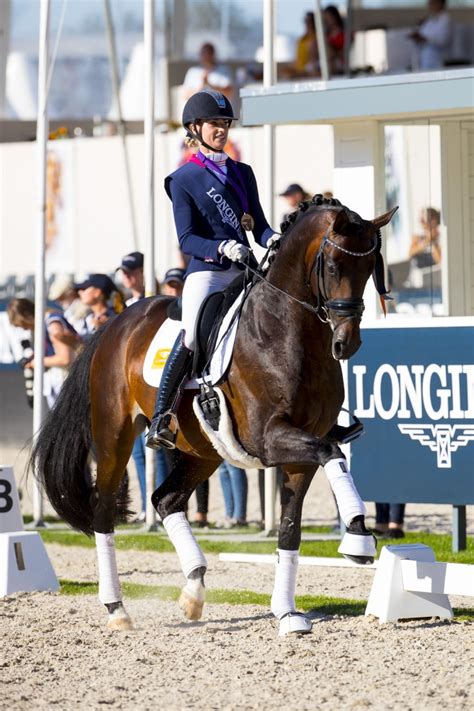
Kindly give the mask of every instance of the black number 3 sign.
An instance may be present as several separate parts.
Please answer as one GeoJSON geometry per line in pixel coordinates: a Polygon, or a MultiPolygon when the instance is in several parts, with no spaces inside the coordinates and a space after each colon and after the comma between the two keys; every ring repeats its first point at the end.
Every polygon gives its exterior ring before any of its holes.
{"type": "Polygon", "coordinates": [[[10,494],[12,490],[12,486],[8,480],[0,479],[0,513],[8,513],[12,509],[13,505],[13,500],[10,494]]]}

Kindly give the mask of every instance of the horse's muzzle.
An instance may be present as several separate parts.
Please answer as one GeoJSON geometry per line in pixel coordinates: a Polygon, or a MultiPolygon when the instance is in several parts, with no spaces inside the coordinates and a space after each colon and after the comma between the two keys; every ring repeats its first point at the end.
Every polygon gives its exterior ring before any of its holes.
{"type": "Polygon", "coordinates": [[[350,319],[345,321],[336,328],[333,335],[332,344],[332,354],[335,360],[347,360],[355,354],[361,345],[360,331],[358,319],[350,319]]]}

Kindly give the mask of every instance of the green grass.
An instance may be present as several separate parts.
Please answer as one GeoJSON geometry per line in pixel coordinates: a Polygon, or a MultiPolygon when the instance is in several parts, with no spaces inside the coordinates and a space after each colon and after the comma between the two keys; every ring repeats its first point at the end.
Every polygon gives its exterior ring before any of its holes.
{"type": "MultiPolygon", "coordinates": [[[[409,532],[402,541],[379,541],[379,553],[383,545],[394,543],[422,543],[431,547],[434,551],[437,560],[446,562],[469,563],[474,563],[474,536],[468,537],[467,550],[456,553],[451,552],[451,535],[419,532],[409,532]]],[[[139,533],[123,534],[117,533],[116,538],[116,546],[118,550],[136,550],[160,552],[173,552],[174,548],[165,533],[139,533]]],[[[222,540],[215,541],[210,539],[200,539],[200,544],[204,553],[274,553],[276,548],[276,541],[240,542],[234,542],[222,540]]],[[[56,543],[64,545],[86,547],[94,547],[95,543],[93,538],[71,531],[41,530],[41,535],[45,543],[56,543]]],[[[300,550],[301,555],[308,556],[338,557],[337,549],[339,545],[338,541],[303,541],[300,550]]]]}
{"type": "MultiPolygon", "coordinates": [[[[296,596],[296,602],[298,609],[307,612],[315,611],[319,614],[330,615],[359,616],[364,614],[367,602],[363,600],[356,600],[323,596],[296,596]]],[[[246,590],[207,589],[206,598],[209,603],[237,605],[257,605],[270,608],[270,595],[246,590]]],[[[124,582],[122,586],[125,598],[134,599],[152,598],[167,601],[176,601],[180,593],[180,588],[173,586],[155,586],[124,582]]],[[[61,593],[68,595],[79,595],[98,594],[98,587],[97,583],[61,580],[61,593]]],[[[453,608],[456,620],[474,621],[474,608],[453,608]]]]}

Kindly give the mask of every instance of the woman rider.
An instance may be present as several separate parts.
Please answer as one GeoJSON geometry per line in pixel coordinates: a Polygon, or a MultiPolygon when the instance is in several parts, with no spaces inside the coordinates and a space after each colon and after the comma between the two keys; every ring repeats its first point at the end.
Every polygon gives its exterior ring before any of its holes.
{"type": "Polygon", "coordinates": [[[262,246],[267,247],[279,239],[267,222],[260,204],[255,177],[251,167],[243,163],[232,160],[224,151],[232,121],[236,119],[229,101],[222,93],[207,88],[191,96],[184,108],[182,122],[187,132],[188,145],[199,146],[200,150],[192,159],[165,179],[165,190],[172,201],[175,223],[181,250],[192,257],[187,270],[182,299],[182,330],[170,353],[162,376],[155,409],[147,438],[147,445],[153,448],[175,448],[176,421],[172,430],[170,426],[176,415],[180,389],[187,375],[194,349],[194,327],[201,304],[209,294],[224,290],[241,272],[244,262],[249,256],[250,248],[246,233],[252,230],[255,240],[262,246]]]}

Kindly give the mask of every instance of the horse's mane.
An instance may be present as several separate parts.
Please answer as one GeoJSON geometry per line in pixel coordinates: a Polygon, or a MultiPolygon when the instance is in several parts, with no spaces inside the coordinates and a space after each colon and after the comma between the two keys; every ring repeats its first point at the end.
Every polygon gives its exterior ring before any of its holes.
{"type": "Polygon", "coordinates": [[[316,194],[309,200],[303,201],[299,203],[296,210],[288,215],[286,220],[281,223],[280,228],[282,235],[286,237],[288,233],[294,225],[297,220],[304,214],[308,212],[312,213],[316,210],[320,211],[325,210],[345,211],[349,218],[350,222],[362,225],[363,221],[359,215],[345,206],[336,198],[326,198],[321,194],[316,194]]]}

